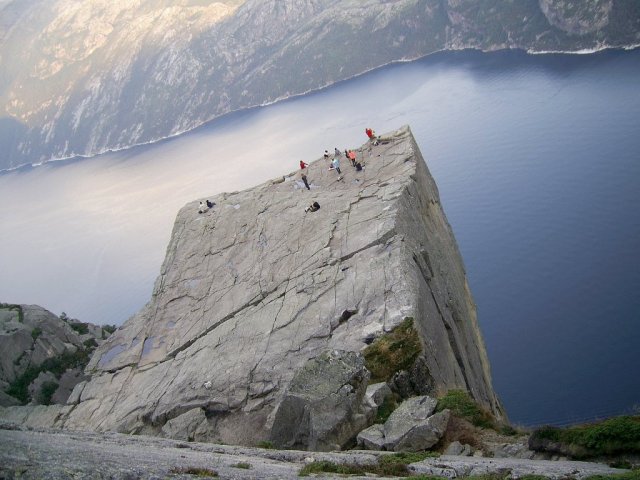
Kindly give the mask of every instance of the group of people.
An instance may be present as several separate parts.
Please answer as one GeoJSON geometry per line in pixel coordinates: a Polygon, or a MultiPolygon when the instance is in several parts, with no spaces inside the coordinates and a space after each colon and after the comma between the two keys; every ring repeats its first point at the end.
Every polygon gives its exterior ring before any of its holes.
{"type": "MultiPolygon", "coordinates": [[[[358,161],[355,150],[344,149],[344,155],[350,162],[352,166],[358,171],[362,171],[364,167],[362,162],[358,161]]],[[[339,176],[338,180],[341,180],[340,158],[342,157],[342,152],[336,147],[334,151],[334,155],[329,169],[337,172],[339,176]]],[[[300,177],[306,189],[310,190],[309,182],[306,173],[306,169],[309,165],[301,159],[299,164],[301,171],[300,177]]],[[[206,202],[201,201],[197,213],[202,214],[211,208],[216,204],[207,199],[206,202]]],[[[366,128],[365,132],[369,139],[373,145],[378,145],[378,140],[374,131],[370,128],[366,128]]],[[[305,212],[314,212],[320,209],[319,203],[315,200],[312,204],[305,208],[305,212]]],[[[330,157],[328,150],[324,150],[324,159],[328,160],[330,157]]]]}
{"type": "MultiPolygon", "coordinates": [[[[362,171],[364,167],[362,162],[357,160],[356,151],[349,149],[344,149],[344,157],[348,159],[353,167],[358,171],[362,171]]],[[[338,179],[341,180],[340,160],[343,154],[336,146],[329,170],[334,170],[338,173],[339,177],[338,179]]],[[[302,160],[300,160],[300,168],[302,171],[300,177],[304,184],[306,189],[310,191],[310,187],[305,169],[309,166],[302,160]]],[[[378,139],[374,132],[371,128],[367,127],[365,132],[370,141],[374,145],[378,145],[378,139]]],[[[305,208],[305,212],[316,212],[320,207],[317,201],[305,208]]],[[[325,160],[329,160],[331,156],[327,150],[325,150],[323,156],[325,160]]]]}

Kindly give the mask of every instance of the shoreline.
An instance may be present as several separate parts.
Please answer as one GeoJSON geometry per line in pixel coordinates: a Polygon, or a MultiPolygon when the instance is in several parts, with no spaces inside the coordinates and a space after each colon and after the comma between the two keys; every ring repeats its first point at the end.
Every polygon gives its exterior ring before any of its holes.
{"type": "Polygon", "coordinates": [[[247,112],[322,91],[333,86],[362,76],[390,66],[420,61],[438,54],[454,53],[467,51],[485,54],[512,52],[522,52],[531,56],[554,55],[590,55],[610,51],[632,51],[640,48],[640,44],[623,46],[610,46],[606,45],[595,48],[566,51],[542,50],[538,51],[519,47],[506,47],[495,49],[484,49],[472,47],[452,48],[444,48],[421,56],[394,60],[363,71],[349,77],[339,80],[296,94],[280,97],[268,102],[239,108],[213,117],[197,125],[166,136],[151,140],[126,146],[105,149],[91,154],[78,154],[61,157],[55,157],[32,163],[26,163],[13,167],[0,170],[0,175],[12,174],[22,170],[29,170],[53,163],[64,162],[73,162],[91,159],[105,154],[121,152],[140,147],[158,144],[207,126],[213,122],[221,120],[231,115],[247,112]]]}

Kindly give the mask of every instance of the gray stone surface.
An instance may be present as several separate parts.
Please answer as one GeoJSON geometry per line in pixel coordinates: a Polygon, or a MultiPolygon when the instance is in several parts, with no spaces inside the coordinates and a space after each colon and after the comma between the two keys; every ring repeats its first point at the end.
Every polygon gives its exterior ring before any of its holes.
{"type": "Polygon", "coordinates": [[[375,424],[362,431],[357,435],[357,445],[362,448],[370,450],[383,450],[385,445],[384,426],[383,424],[375,424]]]}
{"type": "Polygon", "coordinates": [[[295,374],[283,399],[276,411],[270,438],[277,447],[286,448],[309,449],[319,451],[339,450],[352,441],[360,431],[369,424],[375,412],[367,405],[364,397],[370,372],[364,367],[364,360],[361,354],[353,352],[329,351],[311,359],[295,374]]]}
{"type": "Polygon", "coordinates": [[[364,145],[356,154],[367,165],[361,173],[345,164],[341,181],[322,158],[307,167],[314,187],[309,193],[288,174],[282,183],[267,182],[252,189],[209,197],[217,206],[203,214],[197,214],[198,199],[179,211],[163,265],[149,303],[97,349],[86,371],[92,373],[69,417],[59,422],[66,428],[158,434],[166,422],[193,408],[203,408],[209,421],[211,439],[233,444],[255,444],[269,438],[275,413],[296,371],[325,350],[361,351],[372,338],[396,327],[408,316],[413,317],[424,346],[424,366],[435,389],[466,388],[479,403],[500,415],[500,406],[492,389],[489,365],[458,248],[441,206],[438,191],[410,131],[407,127],[389,134],[381,146],[364,145]],[[315,200],[322,205],[319,211],[305,213],[304,208],[315,200]]]}
{"type": "MultiPolygon", "coordinates": [[[[135,436],[112,433],[101,434],[84,432],[24,431],[10,425],[0,423],[0,478],[44,479],[59,479],[80,478],[122,480],[127,479],[160,479],[169,478],[186,479],[195,477],[176,473],[191,468],[202,468],[214,471],[223,479],[297,479],[299,471],[306,463],[324,461],[343,464],[374,465],[383,452],[352,451],[335,453],[325,453],[288,450],[284,451],[179,441],[147,436],[135,436]],[[249,468],[239,468],[240,463],[248,464],[249,468]]],[[[544,472],[552,478],[582,478],[591,474],[611,474],[625,472],[599,464],[580,462],[553,462],[505,459],[479,459],[443,456],[414,464],[409,467],[417,472],[437,471],[452,476],[473,470],[484,471],[513,472],[505,478],[516,478],[528,473],[544,472]]],[[[345,478],[338,475],[324,474],[318,478],[345,478]]],[[[356,478],[380,478],[364,475],[356,478]]]]}
{"type": "MultiPolygon", "coordinates": [[[[51,312],[41,307],[34,305],[2,304],[0,308],[0,390],[4,390],[30,367],[38,367],[48,360],[75,352],[79,349],[85,348],[84,342],[93,339],[98,343],[102,342],[102,327],[86,323],[89,333],[81,335],[72,329],[70,325],[51,312]]],[[[83,379],[81,372],[75,371],[65,375],[61,379],[43,371],[29,387],[32,402],[36,403],[43,381],[56,381],[60,386],[52,398],[53,402],[63,404],[77,382],[83,379]]]]}
{"type": "Polygon", "coordinates": [[[376,409],[383,404],[388,397],[392,396],[392,392],[388,385],[384,381],[379,383],[373,384],[368,385],[366,390],[365,397],[367,404],[371,407],[376,409]]]}
{"type": "Polygon", "coordinates": [[[444,455],[465,456],[469,456],[473,454],[473,449],[470,445],[466,444],[462,444],[458,441],[454,441],[447,446],[443,453],[444,455]]]}
{"type": "Polygon", "coordinates": [[[624,470],[614,469],[603,464],[586,462],[534,460],[506,458],[487,458],[452,456],[443,456],[436,458],[431,458],[412,464],[409,468],[413,473],[425,475],[434,475],[452,478],[475,475],[498,474],[506,474],[510,478],[519,478],[525,475],[541,475],[551,479],[572,478],[579,479],[594,475],[608,475],[625,472],[624,470]]]}
{"type": "Polygon", "coordinates": [[[408,399],[401,403],[392,413],[384,424],[385,446],[387,450],[394,450],[394,448],[409,432],[417,426],[425,423],[434,413],[437,403],[437,399],[427,396],[420,396],[408,399]]]}
{"type": "Polygon", "coordinates": [[[199,408],[194,408],[183,414],[168,421],[162,428],[162,435],[169,438],[188,441],[199,440],[205,440],[206,434],[208,430],[207,425],[207,420],[203,409],[199,408]]]}

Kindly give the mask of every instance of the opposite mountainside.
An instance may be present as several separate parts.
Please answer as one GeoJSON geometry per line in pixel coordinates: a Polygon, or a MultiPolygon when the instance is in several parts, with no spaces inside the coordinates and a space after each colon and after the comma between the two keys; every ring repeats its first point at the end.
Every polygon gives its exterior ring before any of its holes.
{"type": "Polygon", "coordinates": [[[0,169],[77,155],[89,155],[148,142],[185,132],[225,113],[308,92],[395,61],[415,59],[440,50],[519,48],[534,51],[571,51],[640,45],[640,4],[635,0],[593,0],[589,1],[529,0],[502,2],[491,0],[197,0],[150,0],[135,2],[48,0],[0,1],[0,163],[0,169]]]}
{"type": "Polygon", "coordinates": [[[408,127],[389,134],[380,146],[364,145],[358,155],[367,162],[362,172],[343,162],[341,177],[322,159],[307,167],[311,191],[292,175],[240,192],[224,193],[211,198],[216,205],[200,215],[196,200],[179,211],[161,271],[149,303],[98,348],[86,370],[93,376],[74,390],[68,406],[58,411],[55,427],[174,436],[236,444],[254,444],[269,440],[279,445],[325,450],[343,447],[374,420],[364,394],[370,379],[361,353],[385,334],[412,323],[418,335],[395,343],[394,349],[414,353],[382,380],[405,397],[428,394],[435,395],[454,389],[468,390],[475,400],[500,418],[503,414],[491,384],[490,369],[458,248],[441,206],[438,191],[408,127]],[[322,206],[316,212],[304,212],[313,200],[322,206]],[[315,402],[315,410],[305,404],[311,397],[327,399],[315,402]]]}

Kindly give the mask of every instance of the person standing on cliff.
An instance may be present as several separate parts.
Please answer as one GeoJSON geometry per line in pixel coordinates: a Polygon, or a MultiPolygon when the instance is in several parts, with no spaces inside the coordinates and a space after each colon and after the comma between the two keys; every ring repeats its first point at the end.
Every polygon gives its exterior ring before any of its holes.
{"type": "Polygon", "coordinates": [[[310,190],[310,187],[308,181],[307,175],[305,170],[301,170],[299,176],[300,179],[304,184],[307,190],[310,190]]]}
{"type": "Polygon", "coordinates": [[[335,156],[332,162],[332,168],[336,170],[339,175],[341,175],[340,165],[339,158],[335,156]]]}

